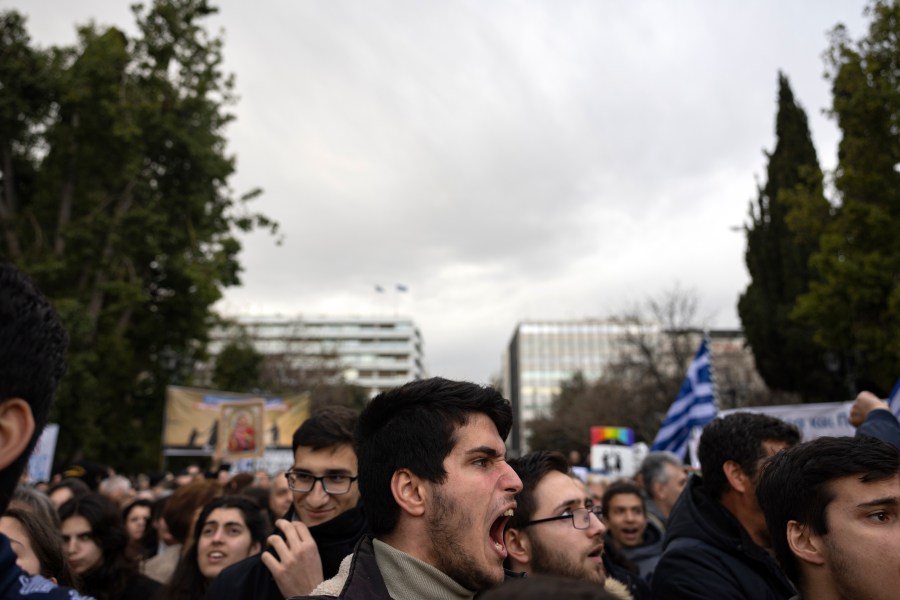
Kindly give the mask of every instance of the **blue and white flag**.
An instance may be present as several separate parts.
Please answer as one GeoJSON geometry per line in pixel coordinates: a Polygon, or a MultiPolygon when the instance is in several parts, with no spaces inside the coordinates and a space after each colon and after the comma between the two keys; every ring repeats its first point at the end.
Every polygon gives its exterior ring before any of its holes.
{"type": "Polygon", "coordinates": [[[671,406],[651,448],[651,451],[671,451],[683,458],[693,428],[704,426],[716,417],[715,391],[712,374],[708,341],[705,337],[688,369],[687,374],[677,397],[671,406]]]}
{"type": "Polygon", "coordinates": [[[898,379],[894,386],[892,391],[887,401],[893,414],[900,420],[900,379],[898,379]]]}

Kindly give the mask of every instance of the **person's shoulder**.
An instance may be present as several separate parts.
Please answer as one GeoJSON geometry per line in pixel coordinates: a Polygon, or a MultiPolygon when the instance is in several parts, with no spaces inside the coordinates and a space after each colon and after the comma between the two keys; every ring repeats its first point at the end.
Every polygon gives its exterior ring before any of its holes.
{"type": "Polygon", "coordinates": [[[17,585],[3,592],[3,600],[14,600],[20,598],[31,600],[94,600],[89,596],[85,596],[74,589],[60,586],[39,575],[30,576],[22,573],[17,579],[17,585]]]}

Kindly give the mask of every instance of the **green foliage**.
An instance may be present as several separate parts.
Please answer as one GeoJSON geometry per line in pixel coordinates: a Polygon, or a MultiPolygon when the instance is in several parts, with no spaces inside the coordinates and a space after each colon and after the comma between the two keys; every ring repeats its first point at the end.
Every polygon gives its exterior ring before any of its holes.
{"type": "Polygon", "coordinates": [[[844,398],[866,388],[885,394],[900,374],[900,246],[896,241],[900,225],[900,42],[900,3],[879,0],[870,4],[866,11],[871,20],[868,35],[855,43],[849,40],[843,27],[835,28],[827,57],[833,92],[833,114],[843,134],[839,147],[839,163],[834,179],[840,202],[836,214],[820,236],[818,249],[810,261],[815,273],[808,292],[799,297],[793,316],[812,327],[816,342],[828,349],[832,366],[842,380],[844,398]]]}
{"type": "Polygon", "coordinates": [[[236,392],[250,392],[261,388],[261,368],[264,358],[247,340],[236,340],[225,345],[217,356],[212,375],[212,383],[217,389],[236,392]]]}
{"type": "Polygon", "coordinates": [[[264,217],[247,212],[243,197],[236,197],[226,182],[234,170],[234,158],[225,152],[224,128],[231,118],[233,80],[222,72],[221,40],[208,35],[201,22],[215,10],[204,0],[159,0],[148,8],[134,7],[139,33],[133,40],[117,29],[80,28],[77,47],[41,50],[31,47],[21,16],[11,11],[0,14],[3,93],[0,97],[0,159],[3,163],[0,202],[0,252],[32,275],[60,310],[71,333],[70,368],[57,396],[53,417],[61,426],[57,460],[64,462],[81,456],[110,461],[127,471],[151,467],[159,462],[164,387],[168,384],[187,383],[194,360],[201,356],[212,321],[210,306],[220,298],[223,287],[239,283],[239,245],[234,231],[276,227],[264,217]]]}
{"type": "Polygon", "coordinates": [[[787,78],[779,73],[778,111],[776,121],[776,147],[768,157],[767,180],[750,209],[751,224],[746,228],[747,246],[745,258],[751,281],[738,303],[738,310],[748,343],[752,349],[759,372],[770,388],[799,393],[808,401],[826,400],[835,387],[834,377],[827,368],[824,349],[814,343],[812,328],[792,318],[791,313],[798,296],[807,291],[810,277],[809,258],[817,247],[819,235],[830,217],[830,207],[823,194],[823,178],[811,138],[804,110],[796,103],[787,78]]]}

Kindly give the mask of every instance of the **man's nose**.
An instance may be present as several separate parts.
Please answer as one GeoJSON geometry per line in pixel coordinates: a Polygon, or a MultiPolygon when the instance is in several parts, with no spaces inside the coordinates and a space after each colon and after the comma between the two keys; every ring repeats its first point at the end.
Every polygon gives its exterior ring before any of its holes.
{"type": "Polygon", "coordinates": [[[324,481],[318,480],[313,483],[312,489],[308,492],[307,497],[313,504],[323,504],[329,500],[330,496],[325,489],[324,481]]]}
{"type": "Polygon", "coordinates": [[[521,480],[512,467],[508,463],[504,462],[503,464],[505,468],[506,472],[502,475],[504,490],[513,495],[517,494],[524,488],[521,480]]]}
{"type": "Polygon", "coordinates": [[[599,535],[601,536],[606,534],[607,528],[600,516],[592,511],[589,516],[590,521],[590,525],[588,529],[592,537],[599,535]]]}

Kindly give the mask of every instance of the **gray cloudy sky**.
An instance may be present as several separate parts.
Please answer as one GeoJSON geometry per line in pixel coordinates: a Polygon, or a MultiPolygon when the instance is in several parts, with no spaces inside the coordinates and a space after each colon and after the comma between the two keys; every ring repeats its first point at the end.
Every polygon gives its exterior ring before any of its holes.
{"type": "MultiPolygon", "coordinates": [[[[828,30],[842,21],[855,39],[865,32],[862,0],[659,1],[479,0],[339,0],[251,2],[224,0],[210,26],[224,29],[226,65],[237,76],[237,120],[229,129],[230,151],[238,156],[238,172],[231,182],[238,193],[260,185],[266,193],[252,205],[280,222],[285,243],[259,233],[245,238],[243,288],[229,290],[219,308],[229,314],[403,314],[412,316],[422,329],[429,373],[483,382],[500,370],[502,352],[518,321],[531,318],[604,317],[677,286],[697,292],[707,326],[738,327],[735,304],[748,279],[743,261],[744,236],[729,229],[746,221],[748,204],[765,172],[764,149],[773,149],[778,69],[787,73],[796,96],[807,111],[823,168],[834,168],[838,130],[820,111],[830,105],[829,84],[822,78],[828,30]],[[409,286],[406,295],[393,292],[396,283],[409,286]]],[[[27,14],[33,39],[43,45],[74,42],[74,24],[93,21],[133,29],[127,0],[0,0],[0,8],[15,8],[27,14]]]]}

